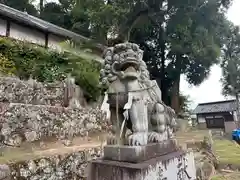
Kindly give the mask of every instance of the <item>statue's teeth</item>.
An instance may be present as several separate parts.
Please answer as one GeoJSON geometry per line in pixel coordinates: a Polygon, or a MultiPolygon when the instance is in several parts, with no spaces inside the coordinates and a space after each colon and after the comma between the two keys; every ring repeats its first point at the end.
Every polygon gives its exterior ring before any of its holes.
{"type": "Polygon", "coordinates": [[[130,66],[132,67],[128,67],[125,71],[125,72],[129,72],[136,71],[134,67],[130,66]]]}

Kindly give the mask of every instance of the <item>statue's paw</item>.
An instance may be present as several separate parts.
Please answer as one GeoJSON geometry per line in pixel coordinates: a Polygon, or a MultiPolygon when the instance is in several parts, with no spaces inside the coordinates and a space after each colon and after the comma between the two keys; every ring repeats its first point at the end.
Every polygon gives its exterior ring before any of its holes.
{"type": "Polygon", "coordinates": [[[148,142],[151,143],[161,142],[162,140],[162,135],[156,132],[150,132],[148,135],[148,142]]]}
{"type": "Polygon", "coordinates": [[[108,145],[113,145],[117,144],[117,140],[116,136],[112,135],[110,135],[109,137],[108,135],[107,142],[108,145]]]}
{"type": "Polygon", "coordinates": [[[128,136],[128,145],[133,146],[137,146],[146,145],[147,143],[147,133],[145,132],[136,132],[138,133],[134,133],[128,136]]]}

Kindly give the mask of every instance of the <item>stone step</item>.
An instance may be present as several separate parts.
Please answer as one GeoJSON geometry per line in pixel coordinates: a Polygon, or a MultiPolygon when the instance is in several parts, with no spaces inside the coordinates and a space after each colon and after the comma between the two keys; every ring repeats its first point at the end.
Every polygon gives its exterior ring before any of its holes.
{"type": "Polygon", "coordinates": [[[6,144],[13,146],[20,146],[24,141],[31,142],[44,138],[55,137],[62,140],[66,139],[70,139],[76,136],[86,136],[89,134],[87,133],[103,131],[107,127],[105,123],[106,123],[105,115],[101,111],[100,109],[94,108],[87,109],[83,108],[79,109],[67,108],[55,106],[38,105],[15,103],[1,103],[0,119],[1,125],[1,129],[0,133],[2,141],[6,144]]]}

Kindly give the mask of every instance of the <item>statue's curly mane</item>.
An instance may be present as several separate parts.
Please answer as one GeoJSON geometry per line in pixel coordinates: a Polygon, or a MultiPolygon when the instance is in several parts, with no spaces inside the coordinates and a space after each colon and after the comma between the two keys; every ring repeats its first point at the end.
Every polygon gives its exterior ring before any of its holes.
{"type": "Polygon", "coordinates": [[[126,59],[126,52],[128,51],[132,51],[135,53],[136,57],[136,58],[139,62],[140,66],[139,68],[140,70],[140,74],[139,81],[143,86],[147,87],[149,86],[147,82],[151,81],[150,80],[149,71],[147,70],[147,66],[145,62],[142,59],[143,55],[143,51],[139,48],[139,46],[133,43],[120,43],[122,44],[118,44],[113,47],[110,47],[105,50],[103,54],[104,64],[104,65],[100,72],[100,82],[102,85],[106,85],[114,81],[118,78],[113,72],[112,70],[114,62],[115,63],[120,62],[124,62],[126,59]]]}

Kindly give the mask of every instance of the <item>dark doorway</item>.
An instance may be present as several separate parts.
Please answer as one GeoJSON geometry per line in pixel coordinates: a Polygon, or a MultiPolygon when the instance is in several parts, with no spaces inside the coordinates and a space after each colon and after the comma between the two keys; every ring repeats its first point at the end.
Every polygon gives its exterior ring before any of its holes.
{"type": "Polygon", "coordinates": [[[212,118],[210,119],[206,119],[207,128],[212,129],[224,129],[224,119],[222,118],[212,118]]]}

